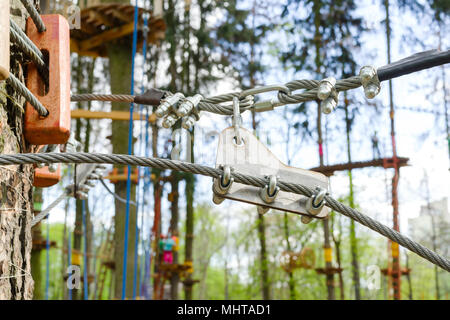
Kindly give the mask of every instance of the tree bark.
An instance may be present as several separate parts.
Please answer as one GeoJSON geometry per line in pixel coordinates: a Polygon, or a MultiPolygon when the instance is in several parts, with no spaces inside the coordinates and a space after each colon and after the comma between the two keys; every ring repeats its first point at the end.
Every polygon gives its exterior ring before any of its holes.
{"type": "MultiPolygon", "coordinates": [[[[31,274],[31,257],[32,241],[30,224],[33,216],[32,197],[33,165],[16,165],[14,166],[5,166],[0,168],[0,300],[11,299],[17,300],[32,299],[34,283],[31,274]]],[[[7,154],[33,152],[35,148],[27,144],[23,137],[23,110],[26,100],[3,81],[0,84],[0,154],[7,154]]],[[[26,62],[22,54],[16,46],[11,46],[10,70],[19,80],[24,81],[24,67],[26,62]]],[[[26,12],[19,0],[10,0],[10,17],[24,30],[25,26],[26,12]]]]}

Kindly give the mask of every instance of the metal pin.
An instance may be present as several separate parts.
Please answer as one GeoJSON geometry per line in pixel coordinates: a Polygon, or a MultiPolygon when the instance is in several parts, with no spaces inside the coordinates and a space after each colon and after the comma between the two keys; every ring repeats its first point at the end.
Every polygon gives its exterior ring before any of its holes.
{"type": "Polygon", "coordinates": [[[319,84],[318,88],[317,95],[320,100],[324,100],[328,98],[333,91],[335,91],[336,78],[332,77],[328,77],[320,81],[319,84]]]}
{"type": "Polygon", "coordinates": [[[162,99],[160,104],[157,108],[155,112],[155,114],[158,118],[162,118],[164,116],[169,113],[170,109],[176,105],[180,100],[184,98],[183,94],[178,92],[173,95],[166,98],[162,99]]]}
{"type": "Polygon", "coordinates": [[[203,98],[203,96],[199,94],[197,94],[192,97],[188,97],[183,100],[180,104],[176,111],[177,116],[179,117],[183,117],[189,114],[200,102],[203,98]]]}
{"type": "Polygon", "coordinates": [[[175,124],[178,119],[178,117],[173,113],[169,113],[164,119],[162,123],[162,126],[165,128],[170,128],[175,124]]]}

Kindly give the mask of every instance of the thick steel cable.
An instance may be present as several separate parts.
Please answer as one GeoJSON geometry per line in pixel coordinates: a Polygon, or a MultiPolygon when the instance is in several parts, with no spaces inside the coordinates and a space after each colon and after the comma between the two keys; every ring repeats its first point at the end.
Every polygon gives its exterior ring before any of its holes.
{"type": "Polygon", "coordinates": [[[43,61],[44,59],[44,57],[42,53],[39,49],[28,37],[22,30],[14,21],[15,20],[10,19],[10,25],[11,29],[15,31],[17,33],[21,40],[27,44],[27,46],[29,49],[34,51],[36,55],[38,55],[43,61]]]}
{"type": "Polygon", "coordinates": [[[130,103],[134,101],[134,96],[132,95],[120,94],[95,94],[90,93],[86,94],[79,94],[71,95],[71,102],[93,101],[100,101],[121,102],[126,102],[130,103]]]}
{"type": "Polygon", "coordinates": [[[23,5],[27,10],[36,27],[39,32],[43,32],[47,30],[46,29],[45,25],[38,12],[32,3],[28,0],[21,0],[21,1],[23,5]]]}
{"type": "Polygon", "coordinates": [[[62,193],[61,195],[45,209],[38,214],[34,217],[31,223],[31,227],[33,227],[48,216],[51,210],[52,210],[62,201],[67,197],[69,196],[67,192],[62,193]]]}
{"type": "Polygon", "coordinates": [[[28,58],[32,60],[35,64],[38,70],[40,75],[42,76],[44,80],[47,85],[49,80],[48,78],[49,74],[49,70],[43,59],[32,49],[31,48],[19,35],[14,29],[10,29],[10,33],[11,39],[28,58]]]}
{"type": "Polygon", "coordinates": [[[24,97],[35,109],[39,114],[40,115],[46,117],[49,113],[48,111],[22,82],[17,79],[11,72],[9,76],[6,80],[9,85],[16,91],[24,97]]]}
{"type": "MultiPolygon", "coordinates": [[[[80,153],[43,153],[41,154],[22,154],[0,155],[0,165],[44,163],[102,163],[146,166],[161,169],[167,169],[198,174],[214,178],[218,178],[223,174],[222,170],[201,165],[173,160],[156,158],[141,157],[128,155],[114,154],[80,153]]],[[[434,264],[449,272],[450,272],[450,261],[407,237],[358,211],[347,206],[337,201],[330,196],[326,196],[326,205],[330,208],[360,223],[415,253],[434,264]]],[[[263,187],[267,184],[267,180],[262,177],[259,177],[233,172],[232,176],[235,182],[258,187],[263,187]]],[[[277,184],[281,190],[303,195],[309,197],[313,195],[314,190],[306,186],[282,181],[278,181],[277,184]]]]}

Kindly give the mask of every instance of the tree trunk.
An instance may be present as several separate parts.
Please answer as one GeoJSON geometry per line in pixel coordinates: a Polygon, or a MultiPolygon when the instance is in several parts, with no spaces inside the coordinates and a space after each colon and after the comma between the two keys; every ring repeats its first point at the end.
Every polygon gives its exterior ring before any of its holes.
{"type": "MultiPolygon", "coordinates": [[[[32,230],[32,238],[34,243],[40,243],[35,247],[33,246],[31,253],[31,273],[34,281],[34,285],[33,300],[42,300],[44,297],[42,290],[42,279],[41,256],[41,252],[42,250],[40,245],[45,241],[42,235],[41,225],[39,222],[32,230]]],[[[33,198],[34,204],[34,216],[40,213],[42,209],[42,194],[43,188],[34,188],[33,198]]]]}
{"type": "MultiPolygon", "coordinates": [[[[185,176],[186,185],[185,183],[186,205],[186,224],[185,247],[185,263],[192,265],[193,263],[193,253],[194,231],[194,200],[195,178],[193,174],[188,173],[185,176]]],[[[188,271],[185,281],[184,285],[185,297],[186,300],[192,300],[192,289],[193,285],[192,278],[192,273],[188,271]]],[[[194,162],[194,128],[188,137],[191,140],[189,145],[191,149],[191,161],[194,162]]]]}
{"type": "MultiPolygon", "coordinates": [[[[168,236],[172,235],[178,237],[179,235],[178,227],[179,213],[179,173],[175,171],[172,172],[171,187],[172,198],[171,209],[170,231],[168,236]]],[[[171,288],[171,300],[178,300],[178,289],[180,277],[178,272],[173,272],[170,280],[171,288]]],[[[178,251],[174,249],[173,256],[173,264],[176,265],[178,264],[178,251]]]]}
{"type": "MultiPolygon", "coordinates": [[[[392,196],[393,218],[393,229],[399,232],[399,224],[398,217],[399,213],[398,206],[398,195],[397,191],[399,178],[399,168],[396,160],[397,156],[395,140],[394,104],[393,97],[393,90],[392,81],[389,79],[389,94],[391,129],[391,136],[392,150],[394,161],[394,176],[392,180],[392,196]]],[[[391,241],[392,261],[392,281],[394,293],[394,300],[401,300],[401,275],[399,251],[398,244],[391,241]]],[[[389,0],[384,0],[383,3],[385,7],[385,11],[386,17],[385,21],[387,45],[387,56],[388,64],[391,63],[391,34],[390,23],[389,4],[389,0]]]]}
{"type": "MultiPolygon", "coordinates": [[[[355,294],[355,300],[361,300],[360,289],[360,279],[359,272],[358,253],[356,233],[354,220],[350,220],[350,242],[351,252],[352,268],[353,282],[355,294]]],[[[346,131],[347,151],[348,160],[349,164],[352,161],[351,156],[351,150],[350,137],[351,125],[349,117],[348,108],[348,101],[346,93],[344,98],[345,108],[346,131]]],[[[352,170],[348,170],[349,182],[349,204],[351,208],[355,208],[354,200],[353,179],[352,174],[352,170]]]]}
{"type": "MultiPolygon", "coordinates": [[[[13,299],[17,300],[32,299],[34,282],[30,273],[31,269],[31,257],[32,241],[30,224],[33,217],[32,194],[33,165],[15,165],[0,167],[0,300],[13,299]]],[[[25,99],[14,91],[7,83],[3,80],[0,84],[0,154],[24,153],[34,151],[34,147],[28,145],[23,138],[23,109],[25,105],[25,99]]],[[[24,69],[25,61],[23,56],[16,46],[11,46],[11,53],[10,70],[19,80],[24,81],[24,69]]],[[[10,13],[15,22],[23,29],[25,28],[26,11],[19,0],[10,0],[10,13]]]]}
{"type": "MultiPolygon", "coordinates": [[[[288,278],[289,278],[288,282],[290,298],[292,300],[296,300],[295,283],[293,275],[293,274],[292,270],[288,271],[288,278]]],[[[285,237],[287,245],[287,251],[291,253],[291,247],[289,239],[289,230],[288,219],[288,215],[285,211],[284,216],[284,227],[285,237]]]]}

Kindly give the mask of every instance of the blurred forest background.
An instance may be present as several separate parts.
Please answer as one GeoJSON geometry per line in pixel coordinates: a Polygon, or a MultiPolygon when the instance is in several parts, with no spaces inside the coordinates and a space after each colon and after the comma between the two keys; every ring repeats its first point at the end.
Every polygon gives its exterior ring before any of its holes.
{"type": "MultiPolygon", "coordinates": [[[[259,216],[255,207],[227,200],[217,207],[212,202],[211,179],[192,175],[141,169],[139,183],[133,185],[132,198],[138,205],[131,207],[129,262],[127,284],[127,298],[155,299],[154,282],[159,275],[155,268],[159,235],[170,232],[180,239],[173,263],[193,267],[171,276],[163,285],[163,299],[393,299],[392,282],[381,270],[391,267],[391,249],[387,239],[337,213],[332,213],[326,224],[319,220],[303,225],[298,215],[273,211],[259,216]],[[332,251],[331,266],[338,271],[329,277],[320,272],[327,267],[324,256],[324,240],[332,251]],[[294,267],[286,267],[293,252],[303,261],[294,267]],[[160,197],[160,217],[155,217],[155,203],[160,197]]],[[[160,13],[167,27],[158,43],[147,43],[145,57],[141,48],[137,55],[134,74],[135,92],[152,87],[192,95],[198,93],[207,96],[268,84],[283,83],[296,79],[322,79],[330,75],[338,79],[355,75],[363,65],[381,66],[420,51],[435,49],[448,50],[450,2],[443,0],[285,0],[281,1],[261,0],[165,0],[160,13]]],[[[243,113],[244,127],[252,131],[285,163],[306,169],[323,165],[369,160],[392,156],[389,107],[394,106],[398,156],[409,157],[410,166],[402,168],[399,186],[400,231],[446,257],[450,257],[449,171],[448,66],[442,66],[394,80],[391,95],[388,82],[383,82],[380,95],[372,100],[365,99],[362,88],[341,93],[338,107],[331,115],[321,115],[316,102],[285,106],[266,113],[243,113]]],[[[50,248],[35,249],[32,254],[32,272],[36,282],[34,299],[120,299],[123,227],[124,205],[99,183],[89,193],[84,221],[81,200],[69,199],[52,211],[49,219],[34,229],[32,238],[50,242],[50,248]],[[89,279],[87,289],[72,290],[70,297],[65,282],[69,257],[73,261],[76,254],[89,279]],[[80,259],[86,249],[87,260],[80,259]]],[[[162,128],[159,122],[134,121],[134,154],[169,158],[174,146],[181,146],[180,158],[184,159],[188,149],[196,163],[214,165],[219,132],[231,124],[230,118],[206,113],[190,132],[162,128]]],[[[82,56],[72,52],[72,93],[100,92],[129,93],[131,77],[131,37],[111,43],[106,57],[82,56]]],[[[333,196],[392,227],[391,186],[393,170],[379,167],[337,172],[329,179],[333,196]]],[[[401,277],[401,299],[449,299],[450,275],[408,251],[400,249],[400,267],[411,270],[401,277]]],[[[75,135],[85,152],[127,153],[128,121],[72,119],[75,135]]],[[[73,179],[73,166],[64,166],[64,175],[58,187],[35,190],[35,202],[43,208],[54,200],[73,179]]],[[[72,103],[72,108],[95,111],[128,110],[130,104],[92,102],[72,103]]],[[[64,12],[70,1],[40,1],[43,12],[64,12]]],[[[130,3],[126,0],[90,1],[72,1],[82,9],[104,3],[130,3]]],[[[106,186],[124,199],[126,182],[112,183],[105,179],[106,186]]],[[[154,11],[154,1],[138,1],[139,6],[154,11]]],[[[135,105],[138,112],[146,114],[147,107],[135,105]]],[[[267,93],[256,98],[272,97],[267,93]]]]}

